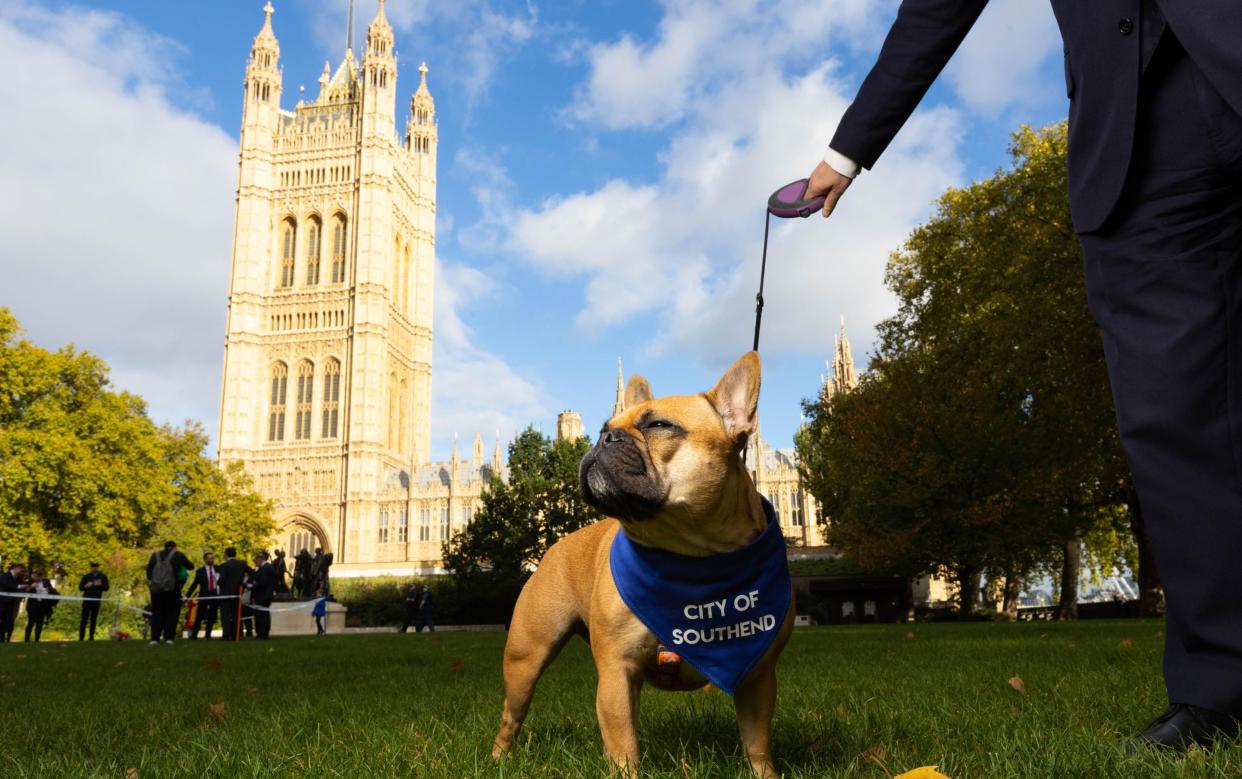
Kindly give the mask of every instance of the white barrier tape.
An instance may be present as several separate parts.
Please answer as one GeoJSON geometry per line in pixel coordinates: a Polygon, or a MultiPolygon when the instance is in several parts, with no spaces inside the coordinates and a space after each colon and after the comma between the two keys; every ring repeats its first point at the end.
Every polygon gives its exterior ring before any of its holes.
{"type": "MultiPolygon", "coordinates": [[[[8,597],[18,599],[67,601],[93,601],[114,603],[121,607],[145,615],[150,615],[148,611],[125,603],[118,598],[102,598],[98,599],[79,596],[71,596],[31,593],[14,593],[2,592],[0,597],[8,597]]],[[[273,613],[280,613],[301,610],[314,607],[318,600],[312,600],[298,603],[284,608],[265,607],[253,604],[245,604],[245,608],[273,613]]],[[[239,596],[233,595],[225,596],[211,596],[183,599],[187,602],[192,601],[215,600],[234,600],[239,596]]]]}
{"type": "Polygon", "coordinates": [[[89,598],[85,597],[19,592],[0,592],[0,597],[19,599],[60,601],[93,601],[101,603],[114,603],[123,608],[145,615],[150,613],[140,608],[127,604],[116,598],[89,598]]]}
{"type": "Polygon", "coordinates": [[[275,608],[262,606],[249,603],[248,608],[254,610],[263,611],[271,613],[281,613],[307,609],[312,608],[316,605],[317,601],[310,601],[301,603],[283,608],[275,608]]]}

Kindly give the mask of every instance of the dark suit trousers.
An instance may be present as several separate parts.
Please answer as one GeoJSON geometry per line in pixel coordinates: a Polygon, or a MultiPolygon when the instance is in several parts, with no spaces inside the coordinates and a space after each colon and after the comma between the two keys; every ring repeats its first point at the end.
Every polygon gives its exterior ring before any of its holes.
{"type": "Polygon", "coordinates": [[[179,632],[178,627],[181,608],[181,598],[179,589],[167,592],[151,593],[151,624],[152,628],[151,641],[173,641],[179,632]]]}
{"type": "MultiPolygon", "coordinates": [[[[253,609],[255,632],[257,639],[268,639],[270,635],[271,623],[271,612],[261,609],[253,609]]],[[[268,608],[272,605],[270,600],[265,603],[254,604],[268,608]]]]}
{"type": "Polygon", "coordinates": [[[79,641],[86,640],[87,629],[89,624],[89,638],[93,641],[95,637],[97,618],[101,608],[101,601],[98,599],[88,599],[82,601],[82,606],[79,629],[79,641]]]}
{"type": "Polygon", "coordinates": [[[1242,551],[1242,120],[1216,92],[1176,42],[1167,34],[1143,78],[1132,167],[1118,207],[1099,231],[1081,234],[1090,307],[1101,327],[1122,444],[1132,472],[1166,597],[1165,680],[1170,700],[1242,715],[1242,589],[1237,580],[1237,560],[1242,551]]]}
{"type": "Polygon", "coordinates": [[[199,601],[190,635],[191,639],[197,639],[201,627],[206,623],[206,637],[210,638],[211,633],[215,626],[220,603],[228,603],[228,601],[199,601]]]}

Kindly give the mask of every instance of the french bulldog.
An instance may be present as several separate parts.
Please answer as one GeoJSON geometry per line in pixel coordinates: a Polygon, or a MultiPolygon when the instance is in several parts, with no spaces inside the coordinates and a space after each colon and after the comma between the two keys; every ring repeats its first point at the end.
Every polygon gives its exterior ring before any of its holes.
{"type": "MultiPolygon", "coordinates": [[[[665,690],[694,690],[709,682],[691,663],[681,663],[669,674],[666,647],[626,604],[609,563],[614,540],[628,540],[634,547],[699,558],[731,553],[748,546],[769,528],[770,519],[740,455],[756,428],[761,369],[756,351],[742,356],[707,393],[653,399],[649,383],[639,375],[631,378],[625,392],[625,411],[605,423],[597,443],[580,464],[580,484],[585,500],[606,517],[559,540],[548,551],[521,592],[514,611],[503,657],[505,697],[501,722],[493,747],[494,759],[509,752],[527,714],[538,678],[575,633],[588,641],[598,672],[596,707],[605,753],[624,775],[633,776],[639,763],[637,727],[639,698],[644,682],[665,690]]],[[[794,611],[791,593],[784,613],[766,617],[771,643],[736,686],[734,700],[741,739],[752,771],[764,779],[777,776],[770,751],[770,733],[777,693],[776,662],[792,631],[794,611]]],[[[785,566],[782,538],[780,565],[785,566]]]]}

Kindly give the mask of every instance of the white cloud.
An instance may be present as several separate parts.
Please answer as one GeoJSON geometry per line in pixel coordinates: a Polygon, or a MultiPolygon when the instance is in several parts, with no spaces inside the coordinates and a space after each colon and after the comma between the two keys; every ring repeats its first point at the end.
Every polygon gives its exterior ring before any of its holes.
{"type": "Polygon", "coordinates": [[[492,280],[480,270],[439,260],[436,281],[435,332],[436,336],[433,381],[432,451],[446,454],[452,447],[454,435],[460,433],[463,456],[467,454],[475,432],[482,432],[489,442],[498,430],[502,440],[507,440],[532,421],[549,417],[558,406],[539,385],[522,376],[501,358],[477,347],[473,342],[473,331],[462,317],[465,310],[486,300],[495,290],[492,280]]]}
{"type": "MultiPolygon", "coordinates": [[[[459,2],[433,3],[428,0],[388,0],[385,14],[396,33],[409,36],[421,25],[438,25],[457,42],[454,48],[461,61],[445,71],[446,77],[463,90],[469,106],[485,94],[500,65],[517,50],[533,38],[539,29],[538,11],[532,2],[526,2],[517,11],[497,11],[489,0],[463,0],[459,2]]],[[[313,8],[312,29],[317,41],[325,48],[334,62],[339,61],[346,36],[348,5],[340,0],[301,0],[313,8]]],[[[354,49],[360,57],[363,50],[366,30],[376,13],[378,0],[367,0],[356,5],[354,49]]],[[[400,66],[409,74],[422,57],[401,57],[400,66]]],[[[397,51],[399,56],[408,49],[409,42],[397,37],[397,51]]]]}
{"type": "Polygon", "coordinates": [[[0,8],[0,51],[52,89],[31,89],[29,79],[0,80],[0,99],[13,121],[0,122],[0,144],[10,152],[0,157],[0,207],[6,228],[0,232],[0,265],[4,280],[2,305],[11,307],[36,341],[51,348],[73,341],[111,363],[115,384],[148,398],[153,418],[177,422],[190,417],[205,421],[213,436],[218,403],[237,155],[236,143],[226,132],[174,106],[168,93],[178,85],[176,59],[182,50],[173,41],[148,33],[119,15],[76,9],[56,13],[32,5],[0,8]]]}
{"type": "Polygon", "coordinates": [[[1040,72],[1061,49],[1060,36],[1050,4],[1028,0],[992,0],[944,72],[967,107],[976,112],[994,114],[1010,106],[1029,106],[1056,98],[1059,82],[1039,78],[1040,72]]]}
{"type": "MultiPolygon", "coordinates": [[[[655,182],[616,178],[593,190],[560,196],[511,214],[510,244],[531,264],[547,274],[584,278],[584,300],[576,321],[585,330],[617,326],[639,316],[652,316],[660,327],[649,351],[692,354],[703,363],[727,362],[751,339],[766,198],[777,186],[809,173],[852,97],[852,89],[838,77],[838,60],[818,58],[810,68],[797,66],[811,41],[862,39],[879,26],[874,7],[852,2],[820,2],[815,11],[789,20],[753,2],[710,4],[695,0],[670,5],[656,40],[642,45],[627,37],[592,48],[591,69],[569,113],[604,128],[672,126],[655,182]]],[[[962,131],[962,116],[944,108],[917,113],[873,172],[865,173],[850,189],[832,222],[774,220],[769,251],[763,341],[766,350],[826,354],[841,314],[846,316],[856,343],[867,345],[872,334],[864,329],[893,311],[893,301],[883,287],[884,260],[928,211],[934,198],[963,175],[957,147],[962,131]]]]}

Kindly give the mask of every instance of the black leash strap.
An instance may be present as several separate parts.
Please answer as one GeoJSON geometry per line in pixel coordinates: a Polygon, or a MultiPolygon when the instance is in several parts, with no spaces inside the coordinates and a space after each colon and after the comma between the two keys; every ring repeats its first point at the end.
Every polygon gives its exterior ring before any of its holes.
{"type": "Polygon", "coordinates": [[[770,209],[765,209],[765,225],[759,289],[756,297],[755,322],[753,346],[753,351],[758,351],[762,314],[764,306],[763,289],[766,270],[766,254],[768,243],[771,213],[770,209]]]}

